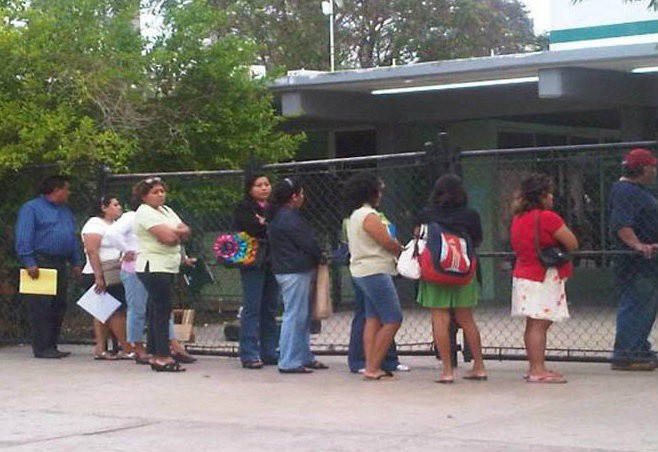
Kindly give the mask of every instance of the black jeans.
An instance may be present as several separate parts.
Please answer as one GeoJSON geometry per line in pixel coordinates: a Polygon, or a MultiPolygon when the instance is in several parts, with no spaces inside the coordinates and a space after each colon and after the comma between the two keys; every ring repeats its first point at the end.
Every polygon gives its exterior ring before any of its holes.
{"type": "Polygon", "coordinates": [[[137,275],[144,285],[148,292],[147,311],[147,349],[150,354],[161,356],[170,356],[169,337],[169,320],[171,316],[172,308],[172,293],[174,277],[173,273],[150,272],[138,272],[137,275]]]}
{"type": "Polygon", "coordinates": [[[68,276],[65,258],[52,256],[36,255],[38,268],[57,269],[57,292],[55,296],[27,294],[23,295],[28,307],[28,315],[32,332],[32,348],[35,356],[50,350],[56,350],[67,305],[67,290],[68,276]]]}

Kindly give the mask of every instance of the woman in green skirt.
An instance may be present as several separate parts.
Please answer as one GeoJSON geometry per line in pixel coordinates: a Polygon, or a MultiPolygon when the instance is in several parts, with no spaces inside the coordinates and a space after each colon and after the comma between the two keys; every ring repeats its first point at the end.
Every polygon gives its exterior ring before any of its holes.
{"type": "MultiPolygon", "coordinates": [[[[469,380],[484,381],[487,377],[482,357],[480,333],[472,314],[472,308],[477,305],[479,296],[478,283],[475,278],[468,284],[463,286],[438,284],[420,280],[417,300],[420,305],[431,310],[434,340],[443,365],[443,370],[437,383],[454,383],[454,377],[450,345],[450,310],[454,308],[455,318],[463,332],[473,357],[473,369],[462,378],[469,380]]],[[[482,229],[479,213],[467,207],[468,198],[460,177],[449,174],[441,177],[436,181],[427,206],[419,215],[419,224],[437,223],[449,230],[468,235],[476,249],[482,241],[482,229]]]]}

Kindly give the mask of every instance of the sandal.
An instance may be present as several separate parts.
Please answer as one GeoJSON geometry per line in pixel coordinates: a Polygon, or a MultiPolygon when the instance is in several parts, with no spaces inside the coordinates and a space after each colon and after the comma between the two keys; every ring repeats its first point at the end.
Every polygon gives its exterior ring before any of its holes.
{"type": "Polygon", "coordinates": [[[137,356],[135,352],[129,352],[119,351],[116,355],[116,359],[121,360],[134,360],[136,356],[137,356]]]}
{"type": "Polygon", "coordinates": [[[136,364],[145,365],[147,365],[151,364],[151,358],[149,355],[145,355],[139,356],[141,355],[136,355],[134,358],[136,364]]]}
{"type": "Polygon", "coordinates": [[[158,361],[154,361],[150,363],[151,369],[157,372],[183,372],[187,370],[179,365],[181,364],[176,361],[167,362],[166,364],[159,363],[158,361]]]}
{"type": "Polygon", "coordinates": [[[384,379],[395,379],[394,375],[392,372],[388,371],[383,371],[383,372],[379,374],[374,376],[372,375],[368,375],[364,374],[363,376],[363,380],[366,381],[378,381],[384,379]]]}
{"type": "Polygon", "coordinates": [[[489,377],[485,374],[477,375],[479,374],[468,374],[461,377],[465,380],[478,381],[487,381],[489,377]]]}
{"type": "Polygon", "coordinates": [[[113,361],[118,360],[117,356],[107,351],[104,351],[99,354],[94,354],[93,357],[94,360],[104,360],[113,361]]]}
{"type": "Polygon", "coordinates": [[[563,384],[568,382],[564,377],[552,374],[548,374],[546,375],[541,375],[537,376],[533,375],[529,375],[525,382],[529,383],[533,383],[538,384],[536,383],[553,384],[563,384]]]}
{"type": "Polygon", "coordinates": [[[443,384],[453,384],[454,382],[454,377],[452,376],[440,376],[439,379],[435,380],[436,383],[443,384]]]}

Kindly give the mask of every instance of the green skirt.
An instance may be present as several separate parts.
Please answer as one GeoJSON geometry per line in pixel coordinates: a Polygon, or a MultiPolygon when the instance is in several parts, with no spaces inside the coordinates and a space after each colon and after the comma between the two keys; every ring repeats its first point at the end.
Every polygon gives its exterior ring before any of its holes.
{"type": "Polygon", "coordinates": [[[479,293],[478,284],[475,277],[472,282],[464,286],[440,285],[424,281],[420,281],[417,299],[418,304],[427,308],[470,308],[475,307],[478,303],[479,293]]]}

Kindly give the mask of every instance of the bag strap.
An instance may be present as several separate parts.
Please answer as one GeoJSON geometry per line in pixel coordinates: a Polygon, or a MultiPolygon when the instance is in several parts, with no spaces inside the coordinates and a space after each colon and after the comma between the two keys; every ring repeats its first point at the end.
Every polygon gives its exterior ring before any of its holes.
{"type": "Polygon", "coordinates": [[[539,258],[540,252],[539,233],[540,235],[540,220],[541,210],[540,210],[535,217],[534,222],[534,240],[535,250],[538,258],[539,258]]]}

